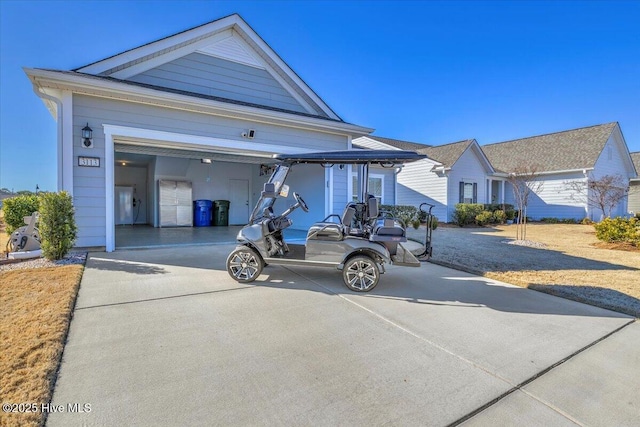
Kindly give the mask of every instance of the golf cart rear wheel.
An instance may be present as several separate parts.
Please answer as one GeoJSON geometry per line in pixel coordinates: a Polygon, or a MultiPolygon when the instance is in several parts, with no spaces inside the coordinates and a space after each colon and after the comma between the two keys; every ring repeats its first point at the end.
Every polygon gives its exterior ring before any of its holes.
{"type": "Polygon", "coordinates": [[[344,282],[349,289],[358,292],[367,292],[373,289],[378,284],[380,276],[379,268],[375,260],[368,256],[363,255],[359,255],[353,257],[346,261],[342,272],[344,282]]]}
{"type": "Polygon", "coordinates": [[[244,246],[236,249],[228,256],[226,263],[227,272],[233,279],[241,283],[248,283],[254,281],[261,273],[264,266],[264,262],[258,253],[249,247],[244,246]]]}

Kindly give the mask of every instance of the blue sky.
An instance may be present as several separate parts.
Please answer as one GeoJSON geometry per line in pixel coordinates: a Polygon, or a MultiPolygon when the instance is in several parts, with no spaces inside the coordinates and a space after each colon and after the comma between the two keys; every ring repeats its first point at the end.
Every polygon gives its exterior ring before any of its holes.
{"type": "Polygon", "coordinates": [[[376,129],[376,135],[436,145],[475,137],[480,145],[597,124],[618,121],[631,152],[640,149],[640,2],[520,2],[282,1],[0,1],[0,186],[15,190],[30,189],[56,190],[56,123],[41,101],[33,92],[22,66],[70,70],[236,12],[346,121],[376,129]]]}

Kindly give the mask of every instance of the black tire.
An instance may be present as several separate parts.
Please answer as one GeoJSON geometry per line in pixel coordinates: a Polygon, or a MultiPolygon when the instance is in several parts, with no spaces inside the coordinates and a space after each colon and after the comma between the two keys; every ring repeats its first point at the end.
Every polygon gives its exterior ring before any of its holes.
{"type": "Polygon", "coordinates": [[[343,279],[346,286],[353,291],[358,292],[369,292],[378,284],[380,277],[380,271],[378,265],[374,259],[365,255],[359,255],[351,258],[345,262],[344,267],[342,271],[343,275],[343,279]]]}
{"type": "Polygon", "coordinates": [[[261,273],[264,266],[264,262],[259,254],[251,248],[247,246],[243,246],[237,248],[229,254],[226,263],[227,272],[235,281],[242,283],[248,283],[254,281],[261,273]]]}

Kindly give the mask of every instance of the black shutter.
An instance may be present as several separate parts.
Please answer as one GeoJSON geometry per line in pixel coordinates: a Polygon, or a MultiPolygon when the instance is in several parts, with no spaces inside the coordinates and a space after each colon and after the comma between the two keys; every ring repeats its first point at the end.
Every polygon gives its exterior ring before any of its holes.
{"type": "Polygon", "coordinates": [[[460,182],[459,185],[459,203],[464,203],[464,182],[460,182]]]}
{"type": "Polygon", "coordinates": [[[477,183],[473,183],[473,203],[477,203],[477,183]]]}

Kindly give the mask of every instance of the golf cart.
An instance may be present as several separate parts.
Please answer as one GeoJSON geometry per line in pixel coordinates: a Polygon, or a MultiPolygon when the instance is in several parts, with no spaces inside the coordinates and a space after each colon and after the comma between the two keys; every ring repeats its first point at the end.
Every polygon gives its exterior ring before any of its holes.
{"type": "Polygon", "coordinates": [[[386,264],[420,267],[420,261],[401,244],[407,240],[405,227],[388,213],[380,211],[377,198],[368,193],[368,182],[369,166],[373,164],[393,168],[427,157],[412,151],[392,150],[349,150],[299,154],[277,154],[272,157],[279,162],[264,188],[246,226],[240,230],[237,237],[239,244],[228,256],[226,266],[229,275],[238,282],[247,283],[256,279],[267,264],[327,267],[341,270],[344,282],[349,289],[359,292],[371,291],[377,284],[386,264]],[[282,231],[291,226],[292,222],[288,215],[299,208],[308,213],[308,206],[300,195],[293,191],[295,203],[278,215],[273,213],[273,205],[278,197],[288,197],[289,187],[285,183],[289,170],[297,164],[316,164],[327,168],[336,165],[359,165],[359,201],[347,204],[341,216],[336,214],[330,215],[310,227],[304,244],[285,243],[282,231]]]}

